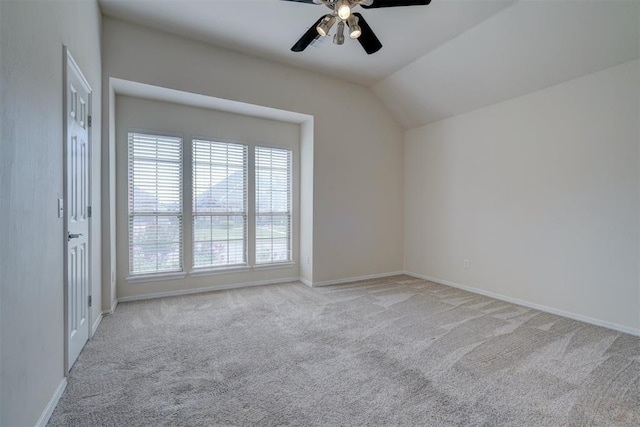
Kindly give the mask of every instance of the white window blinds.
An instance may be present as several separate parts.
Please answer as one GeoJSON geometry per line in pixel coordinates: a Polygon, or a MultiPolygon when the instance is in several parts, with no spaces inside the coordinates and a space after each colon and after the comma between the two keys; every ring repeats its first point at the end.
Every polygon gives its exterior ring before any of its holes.
{"type": "Polygon", "coordinates": [[[193,267],[198,268],[247,265],[247,149],[246,145],[202,140],[193,140],[193,174],[193,267]]]}
{"type": "Polygon", "coordinates": [[[129,271],[132,275],[182,271],[182,139],[177,137],[160,136],[138,133],[129,133],[128,202],[129,242],[129,271]]]}
{"type": "Polygon", "coordinates": [[[291,243],[292,193],[291,187],[292,175],[292,151],[284,149],[255,147],[255,192],[256,214],[255,220],[256,226],[256,264],[263,264],[292,261],[291,243]]]}

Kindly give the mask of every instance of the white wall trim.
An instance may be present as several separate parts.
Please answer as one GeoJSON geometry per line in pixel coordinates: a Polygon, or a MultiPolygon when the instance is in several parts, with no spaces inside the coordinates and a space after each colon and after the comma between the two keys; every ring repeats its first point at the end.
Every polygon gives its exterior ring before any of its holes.
{"type": "Polygon", "coordinates": [[[90,337],[93,337],[97,330],[102,319],[104,314],[101,312],[96,320],[92,326],[91,333],[90,337]]]}
{"type": "Polygon", "coordinates": [[[477,294],[486,296],[507,302],[526,307],[557,315],[579,321],[638,336],[640,336],[640,329],[601,320],[575,313],[542,305],[511,297],[495,293],[481,289],[433,277],[411,272],[405,270],[404,274],[414,277],[434,282],[440,284],[460,289],[477,294]]]}
{"type": "MultiPolygon", "coordinates": [[[[374,279],[381,278],[398,275],[405,274],[405,271],[397,271],[393,272],[389,272],[355,277],[318,282],[313,282],[311,286],[316,287],[328,286],[332,285],[352,282],[364,280],[374,279]]],[[[303,282],[303,283],[308,284],[308,280],[307,283],[303,282]]],[[[302,279],[299,280],[302,281],[302,279]]]]}
{"type": "Polygon", "coordinates": [[[115,298],[111,306],[110,310],[106,313],[104,314],[113,314],[115,311],[119,302],[119,299],[117,298],[115,298]]]}
{"type": "Polygon", "coordinates": [[[248,287],[258,286],[282,283],[299,282],[311,287],[319,287],[347,283],[364,280],[381,278],[404,274],[404,271],[396,271],[377,274],[353,277],[320,282],[312,282],[307,279],[300,277],[288,277],[261,281],[226,284],[200,288],[194,288],[147,294],[121,297],[117,298],[112,309],[111,314],[115,310],[115,306],[120,302],[124,302],[151,299],[192,294],[248,287]]]}
{"type": "Polygon", "coordinates": [[[299,281],[299,277],[287,277],[283,278],[261,281],[217,285],[208,287],[185,289],[156,293],[131,296],[119,297],[117,302],[124,302],[177,296],[224,290],[266,285],[282,283],[287,283],[299,281]]]}
{"type": "Polygon", "coordinates": [[[37,427],[45,427],[47,424],[63,393],[66,388],[67,384],[67,379],[65,376],[61,381],[52,396],[35,425],[37,427]]]}
{"type": "Polygon", "coordinates": [[[300,277],[299,276],[298,280],[307,286],[312,287],[313,287],[313,283],[310,280],[300,277]]]}
{"type": "MultiPolygon", "coordinates": [[[[111,313],[115,311],[116,306],[120,302],[132,301],[184,295],[230,289],[299,281],[309,287],[320,287],[372,279],[388,277],[403,274],[471,292],[526,307],[561,316],[633,335],[640,336],[640,329],[605,321],[555,308],[546,306],[472,287],[445,280],[408,271],[391,272],[318,282],[313,282],[301,277],[293,277],[263,281],[219,285],[203,288],[188,289],[134,296],[117,298],[112,306],[111,313]]],[[[97,321],[93,328],[97,328],[97,321]]]]}

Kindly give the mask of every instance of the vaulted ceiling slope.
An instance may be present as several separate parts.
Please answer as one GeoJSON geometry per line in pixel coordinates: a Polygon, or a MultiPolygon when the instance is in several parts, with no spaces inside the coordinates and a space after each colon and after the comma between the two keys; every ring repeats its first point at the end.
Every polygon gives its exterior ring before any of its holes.
{"type": "Polygon", "coordinates": [[[640,57],[640,1],[632,0],[560,0],[550,1],[520,0],[511,6],[375,84],[372,89],[405,128],[412,128],[519,96],[626,62],[640,57]]]}
{"type": "Polygon", "coordinates": [[[412,128],[516,97],[640,57],[640,0],[433,0],[429,6],[360,10],[385,46],[378,53],[368,56],[354,40],[347,40],[343,46],[335,46],[327,36],[318,48],[310,47],[298,54],[288,49],[327,10],[324,6],[276,0],[157,0],[151,1],[99,0],[103,14],[195,39],[250,55],[311,70],[369,86],[405,128],[412,128]]]}
{"type": "Polygon", "coordinates": [[[348,39],[342,47],[332,44],[333,30],[328,37],[321,38],[303,52],[295,53],[289,50],[308,28],[329,11],[325,6],[278,0],[135,0],[99,0],[103,13],[109,16],[202,41],[250,55],[311,70],[361,84],[370,85],[400,69],[442,44],[468,30],[511,4],[514,0],[433,0],[430,6],[423,6],[364,9],[358,6],[353,9],[362,13],[383,44],[382,50],[373,55],[367,55],[357,41],[348,39]]]}

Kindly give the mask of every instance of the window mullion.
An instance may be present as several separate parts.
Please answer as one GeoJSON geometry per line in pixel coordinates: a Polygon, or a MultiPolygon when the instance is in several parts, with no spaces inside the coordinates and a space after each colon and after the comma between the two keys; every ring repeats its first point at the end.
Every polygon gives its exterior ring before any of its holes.
{"type": "Polygon", "coordinates": [[[254,266],[256,265],[256,190],[255,167],[256,162],[255,155],[255,149],[248,150],[247,169],[248,190],[247,195],[247,207],[246,218],[248,227],[247,230],[246,249],[248,253],[248,259],[249,265],[254,266]]]}
{"type": "Polygon", "coordinates": [[[183,242],[182,246],[183,250],[184,270],[191,270],[193,265],[193,241],[194,237],[193,220],[194,216],[193,207],[193,194],[191,190],[193,183],[193,164],[192,160],[193,146],[193,139],[186,139],[190,142],[184,142],[183,147],[183,173],[182,177],[183,199],[183,232],[182,236],[183,242]]]}

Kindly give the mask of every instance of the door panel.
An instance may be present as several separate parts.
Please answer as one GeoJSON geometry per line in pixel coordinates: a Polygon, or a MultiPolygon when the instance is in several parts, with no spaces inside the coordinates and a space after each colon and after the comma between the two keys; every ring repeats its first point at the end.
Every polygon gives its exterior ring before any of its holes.
{"type": "Polygon", "coordinates": [[[66,252],[67,338],[67,366],[69,370],[77,358],[89,337],[90,325],[89,294],[89,224],[88,207],[90,198],[89,189],[90,164],[89,157],[89,132],[88,121],[91,90],[73,59],[67,53],[66,62],[66,76],[65,101],[66,113],[65,133],[66,155],[65,159],[66,217],[66,252]]]}

